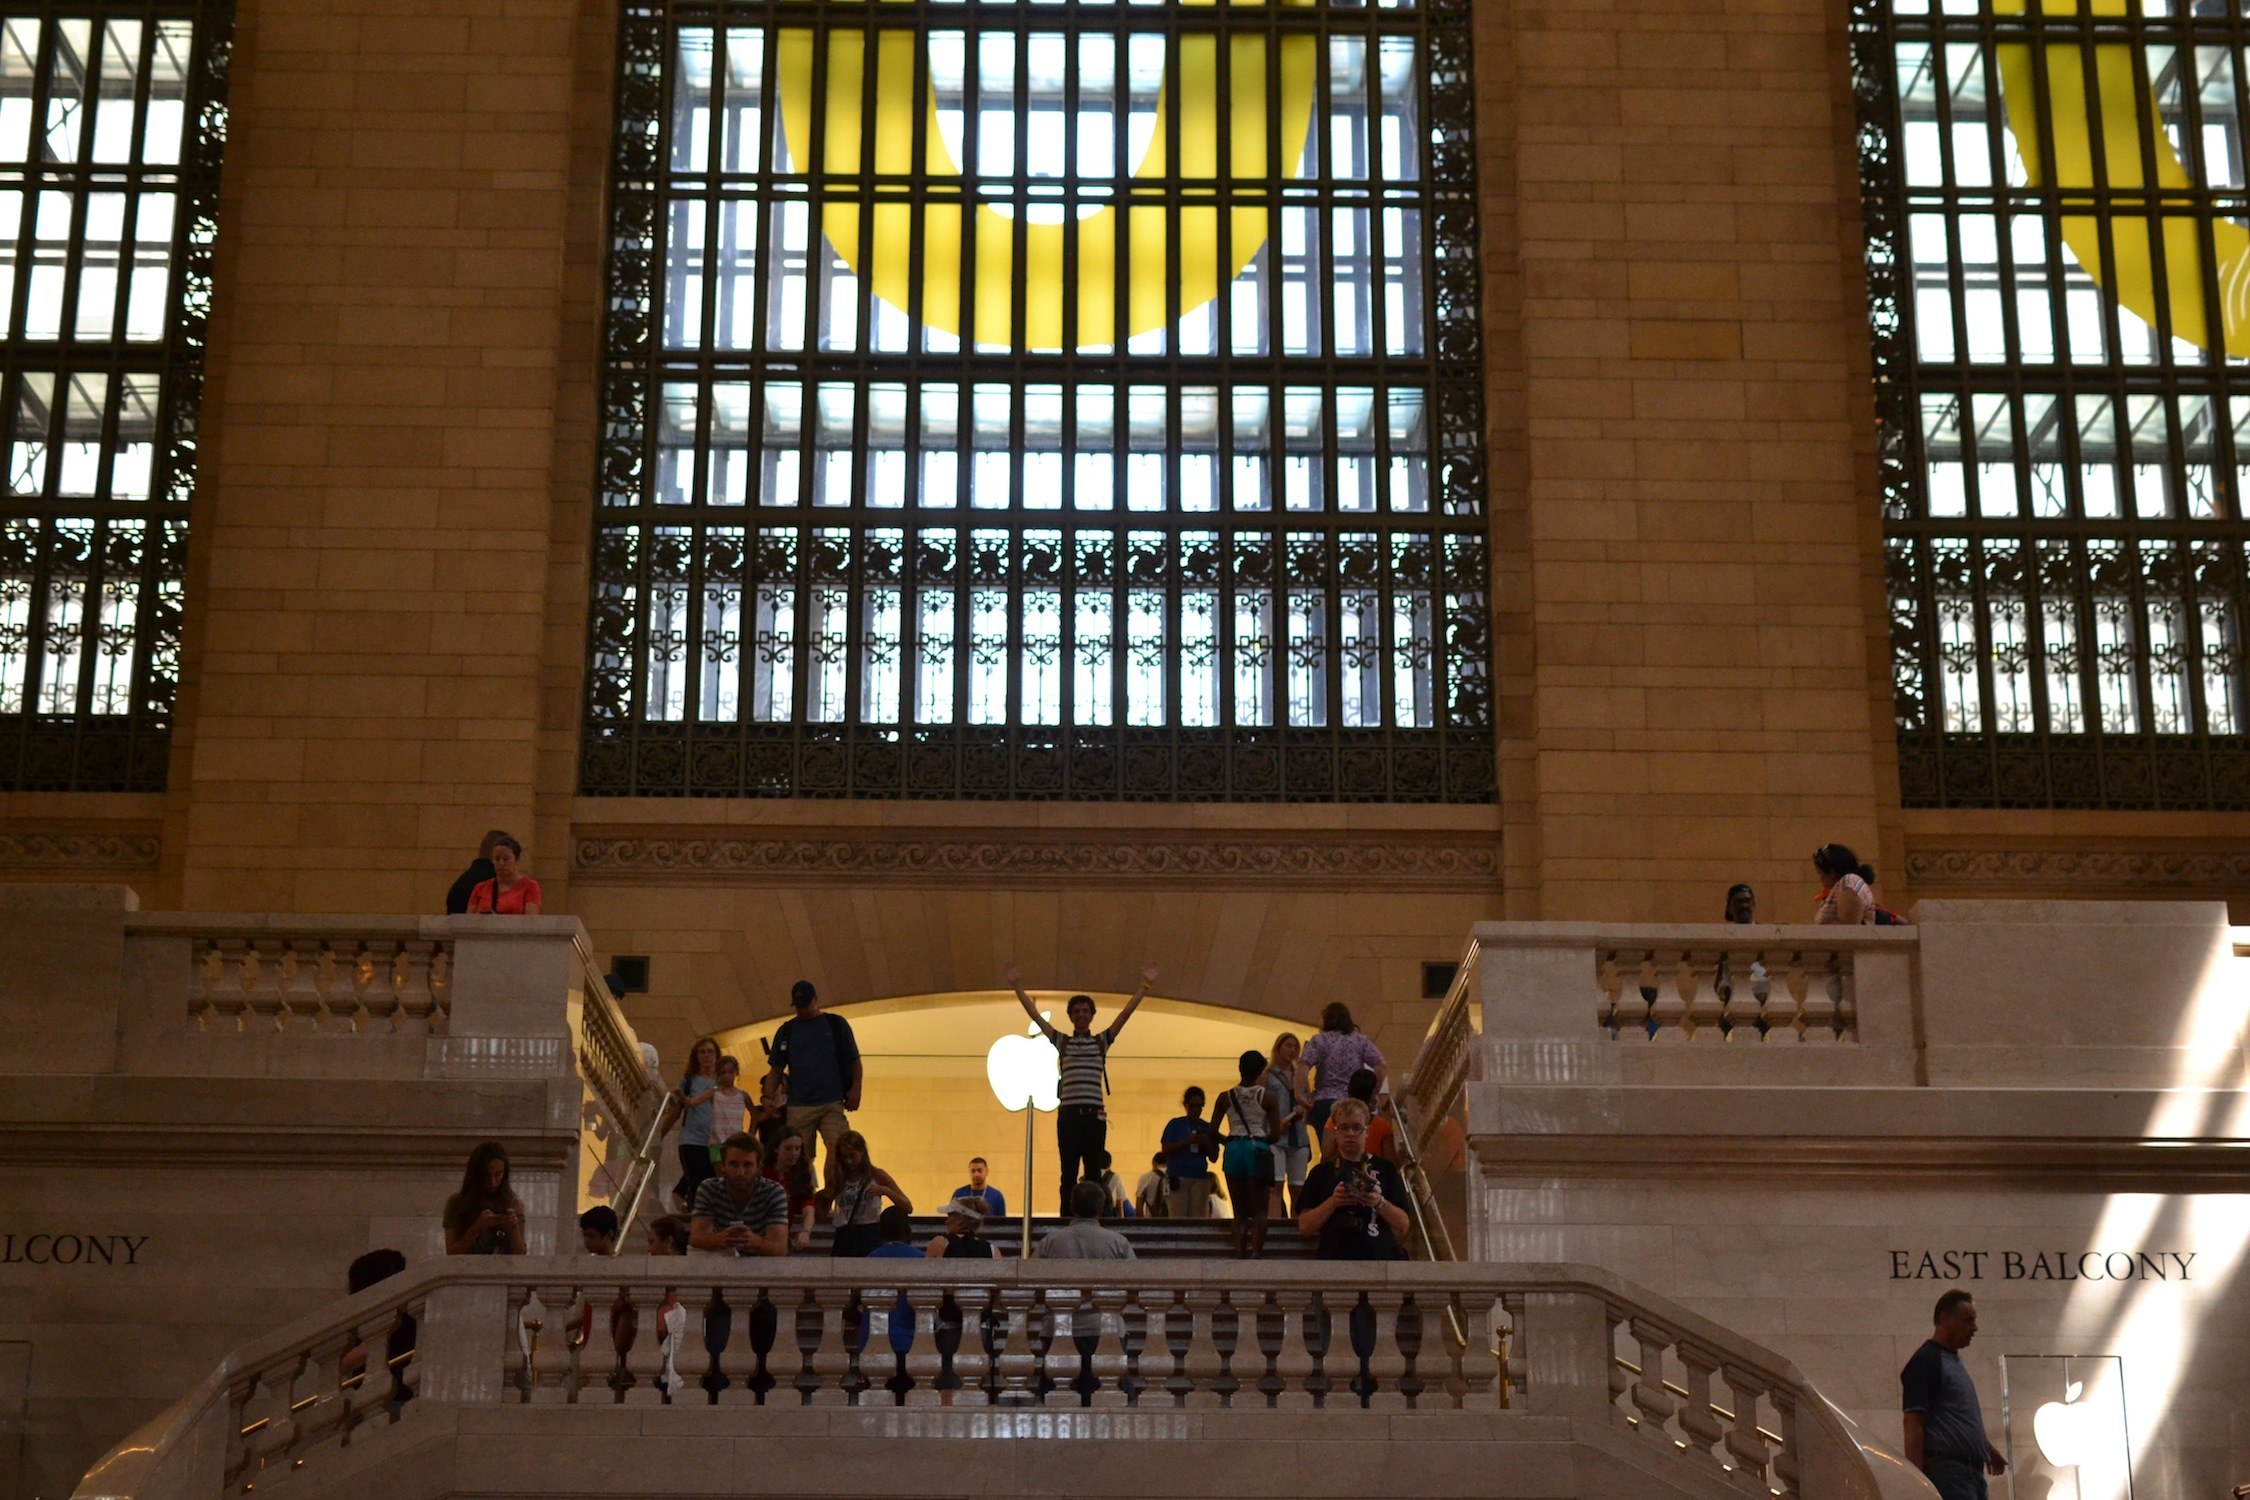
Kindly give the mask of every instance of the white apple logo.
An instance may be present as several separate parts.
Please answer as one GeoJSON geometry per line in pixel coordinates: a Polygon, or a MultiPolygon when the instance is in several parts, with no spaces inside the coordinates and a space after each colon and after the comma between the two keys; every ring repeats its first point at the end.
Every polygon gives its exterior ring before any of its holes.
{"type": "Polygon", "coordinates": [[[1043,1112],[1053,1112],[1058,1106],[1059,1057],[1054,1047],[1038,1034],[1037,1027],[1027,1027],[1026,1034],[1004,1034],[992,1044],[987,1055],[987,1078],[996,1097],[1008,1112],[1019,1112],[1029,1106],[1043,1112]]]}
{"type": "Polygon", "coordinates": [[[2115,1399],[2082,1401],[2084,1382],[2070,1382],[2063,1401],[2043,1403],[2033,1415],[2033,1432],[2041,1456],[2054,1468],[2080,1468],[2082,1485],[2086,1483],[2086,1470],[2106,1477],[2123,1471],[2127,1460],[2122,1426],[2115,1399]]]}

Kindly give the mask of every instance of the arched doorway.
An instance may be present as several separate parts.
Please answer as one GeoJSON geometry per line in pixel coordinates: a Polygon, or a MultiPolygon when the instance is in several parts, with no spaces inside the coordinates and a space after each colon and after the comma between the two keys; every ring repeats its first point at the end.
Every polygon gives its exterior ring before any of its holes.
{"type": "MultiPolygon", "coordinates": [[[[1026,1034],[1029,1025],[1012,993],[983,991],[901,997],[832,1007],[850,1022],[863,1055],[866,1079],[862,1106],[853,1123],[867,1135],[874,1159],[897,1178],[920,1212],[934,1211],[966,1177],[969,1157],[982,1155],[1013,1213],[1024,1203],[1022,1117],[1001,1109],[986,1080],[986,1053],[1001,1036],[1026,1034]]],[[[1303,1024],[1255,1012],[1152,997],[1138,1009],[1110,1056],[1110,1150],[1128,1190],[1148,1168],[1164,1123],[1179,1112],[1179,1094],[1192,1083],[1212,1095],[1237,1079],[1237,1059],[1244,1050],[1267,1051],[1283,1030],[1305,1037],[1303,1024]]],[[[721,1050],[741,1061],[748,1092],[765,1069],[763,1046],[781,1022],[778,1018],[721,1032],[721,1050]]],[[[1037,1122],[1033,1207],[1038,1214],[1054,1213],[1060,1177],[1050,1114],[1037,1122]]],[[[1069,990],[1032,991],[1034,1001],[1060,1027],[1069,990]]],[[[1127,996],[1095,991],[1097,1026],[1107,1025],[1127,996]]]]}

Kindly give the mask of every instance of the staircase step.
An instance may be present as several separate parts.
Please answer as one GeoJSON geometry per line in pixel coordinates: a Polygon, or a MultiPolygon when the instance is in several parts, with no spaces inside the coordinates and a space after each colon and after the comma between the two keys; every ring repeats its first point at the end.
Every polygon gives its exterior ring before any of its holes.
{"type": "MultiPolygon", "coordinates": [[[[1138,1259],[1193,1258],[1233,1258],[1234,1226],[1230,1219],[1124,1219],[1104,1221],[1104,1226],[1122,1233],[1132,1244],[1138,1259]]],[[[1300,1233],[1291,1221],[1269,1221],[1262,1259],[1312,1259],[1313,1242],[1300,1233]]],[[[1016,1216],[989,1217],[983,1224],[983,1237],[1011,1253],[1021,1242],[1021,1218],[1016,1216]]],[[[942,1215],[914,1215],[913,1243],[921,1246],[943,1229],[942,1215]]],[[[1066,1222],[1059,1217],[1033,1215],[1033,1242],[1066,1222]]],[[[812,1255],[828,1255],[832,1234],[828,1225],[819,1225],[814,1229],[812,1255]]]]}

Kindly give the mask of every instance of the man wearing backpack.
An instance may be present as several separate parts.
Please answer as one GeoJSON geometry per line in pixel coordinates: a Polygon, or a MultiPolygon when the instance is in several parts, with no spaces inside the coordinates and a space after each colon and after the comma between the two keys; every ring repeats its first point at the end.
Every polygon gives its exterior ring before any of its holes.
{"type": "Polygon", "coordinates": [[[821,1011],[815,986],[802,979],[792,987],[793,1017],[778,1028],[769,1048],[768,1087],[780,1087],[786,1081],[786,1123],[803,1135],[809,1166],[816,1138],[826,1147],[826,1171],[832,1174],[836,1143],[850,1127],[848,1114],[860,1107],[863,1079],[861,1056],[849,1024],[841,1017],[821,1011]]]}

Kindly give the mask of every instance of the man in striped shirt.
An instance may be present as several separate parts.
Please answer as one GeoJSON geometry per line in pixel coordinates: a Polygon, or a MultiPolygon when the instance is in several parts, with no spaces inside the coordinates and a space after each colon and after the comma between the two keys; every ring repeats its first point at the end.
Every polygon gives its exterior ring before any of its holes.
{"type": "Polygon", "coordinates": [[[1067,1035],[1050,1024],[1023,987],[1020,969],[1011,963],[1004,976],[1034,1024],[1059,1052],[1059,1078],[1056,1126],[1061,1163],[1060,1214],[1071,1216],[1073,1190],[1083,1176],[1097,1175],[1107,1163],[1106,1131],[1107,1053],[1158,975],[1155,964],[1144,965],[1140,986],[1110,1025],[1098,1033],[1091,1028],[1097,1010],[1091,997],[1081,994],[1070,996],[1065,1008],[1072,1030],[1067,1035]]]}

